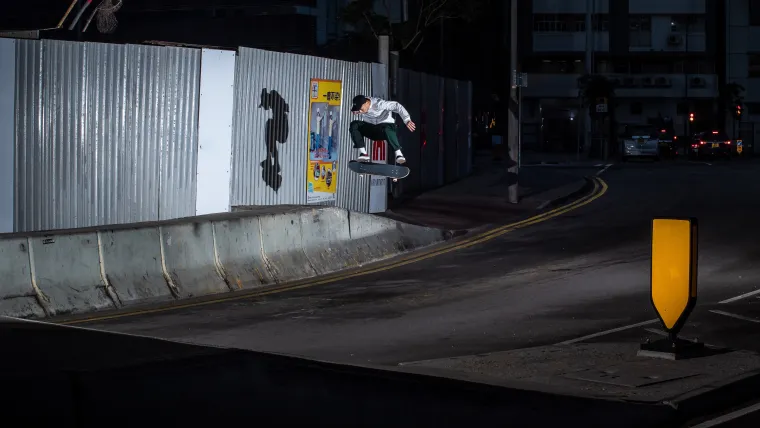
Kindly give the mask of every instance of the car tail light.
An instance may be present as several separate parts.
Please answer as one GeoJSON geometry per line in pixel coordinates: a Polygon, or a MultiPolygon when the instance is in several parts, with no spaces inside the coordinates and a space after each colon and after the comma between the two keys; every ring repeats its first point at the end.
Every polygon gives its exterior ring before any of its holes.
{"type": "Polygon", "coordinates": [[[731,143],[730,139],[729,141],[725,141],[725,144],[730,145],[731,143]]]}
{"type": "Polygon", "coordinates": [[[701,145],[704,145],[705,143],[705,141],[699,141],[700,146],[701,145]]]}
{"type": "Polygon", "coordinates": [[[674,135],[673,140],[677,140],[678,139],[676,135],[675,137],[674,135]]]}
{"type": "Polygon", "coordinates": [[[698,144],[692,144],[691,148],[692,147],[693,148],[697,148],[698,146],[698,144]]]}

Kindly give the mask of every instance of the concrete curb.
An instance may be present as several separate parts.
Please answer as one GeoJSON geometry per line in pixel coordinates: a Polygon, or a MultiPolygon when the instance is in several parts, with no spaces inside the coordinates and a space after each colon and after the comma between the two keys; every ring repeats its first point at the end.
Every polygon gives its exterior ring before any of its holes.
{"type": "Polygon", "coordinates": [[[453,238],[455,234],[449,231],[407,224],[394,220],[333,207],[293,206],[251,210],[159,222],[151,222],[81,229],[0,235],[0,270],[9,281],[0,282],[0,315],[21,318],[54,318],[176,302],[200,297],[223,295],[231,292],[276,286],[338,272],[383,260],[453,238]]]}

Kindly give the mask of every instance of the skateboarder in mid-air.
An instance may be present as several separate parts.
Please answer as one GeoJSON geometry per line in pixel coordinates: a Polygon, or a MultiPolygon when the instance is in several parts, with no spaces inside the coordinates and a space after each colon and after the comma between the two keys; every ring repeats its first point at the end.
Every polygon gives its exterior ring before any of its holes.
{"type": "Polygon", "coordinates": [[[374,97],[367,97],[363,95],[358,95],[353,98],[351,113],[363,115],[362,120],[355,120],[350,123],[350,132],[355,148],[359,149],[359,156],[356,160],[366,162],[370,160],[365,145],[364,137],[379,141],[385,140],[395,149],[395,160],[398,165],[407,162],[403,156],[396,132],[396,125],[393,112],[398,113],[409,130],[413,132],[417,128],[407,111],[402,105],[394,101],[389,101],[374,97]]]}

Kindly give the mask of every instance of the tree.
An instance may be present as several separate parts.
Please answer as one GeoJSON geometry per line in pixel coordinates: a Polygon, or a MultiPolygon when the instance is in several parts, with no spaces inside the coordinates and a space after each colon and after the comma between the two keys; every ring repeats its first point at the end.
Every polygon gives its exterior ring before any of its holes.
{"type": "Polygon", "coordinates": [[[419,14],[402,23],[391,23],[389,18],[390,8],[388,0],[354,0],[344,7],[341,14],[342,21],[354,27],[362,35],[377,38],[381,35],[389,35],[391,40],[391,50],[417,52],[430,29],[445,20],[460,20],[469,22],[476,18],[486,4],[488,0],[419,0],[419,14]]]}

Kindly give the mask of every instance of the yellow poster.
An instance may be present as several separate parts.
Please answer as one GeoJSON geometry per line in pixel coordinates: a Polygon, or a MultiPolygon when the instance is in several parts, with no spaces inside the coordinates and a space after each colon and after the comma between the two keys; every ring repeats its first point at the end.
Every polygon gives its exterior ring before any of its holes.
{"type": "Polygon", "coordinates": [[[342,81],[311,79],[310,84],[309,122],[309,134],[307,178],[307,204],[313,204],[331,202],[335,202],[336,198],[338,163],[338,156],[340,143],[340,115],[342,96],[342,81]]]}

